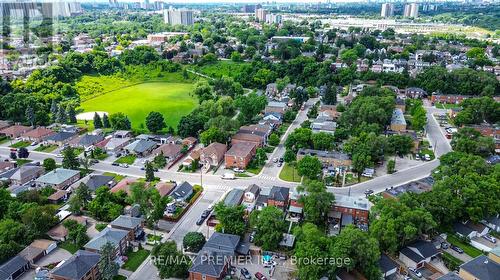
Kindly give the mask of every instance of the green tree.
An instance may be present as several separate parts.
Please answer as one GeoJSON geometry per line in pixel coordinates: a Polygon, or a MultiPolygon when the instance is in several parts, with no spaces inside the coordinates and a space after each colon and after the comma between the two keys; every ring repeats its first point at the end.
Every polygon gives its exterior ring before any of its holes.
{"type": "Polygon", "coordinates": [[[206,240],[203,234],[199,232],[189,232],[184,236],[183,241],[183,246],[187,251],[194,252],[196,253],[200,251],[204,245],[206,241],[206,240]]]}
{"type": "Polygon", "coordinates": [[[120,112],[118,112],[113,114],[112,113],[109,117],[109,120],[111,124],[111,127],[115,130],[127,130],[131,129],[131,123],[127,116],[124,114],[120,112]]]}
{"type": "Polygon", "coordinates": [[[159,275],[162,279],[173,278],[178,278],[185,279],[189,275],[188,271],[191,265],[190,259],[181,252],[177,250],[177,246],[175,241],[169,241],[157,245],[152,249],[151,254],[159,261],[153,262],[159,271],[159,275]]]}
{"type": "Polygon", "coordinates": [[[263,95],[258,95],[253,92],[247,95],[239,95],[235,101],[236,106],[240,109],[241,119],[242,117],[242,123],[250,123],[256,115],[263,111],[267,103],[267,98],[263,95]]]}
{"type": "Polygon", "coordinates": [[[242,57],[240,53],[236,51],[235,51],[231,53],[231,60],[234,62],[240,62],[242,61],[242,57]]]}
{"type": "Polygon", "coordinates": [[[324,132],[318,132],[320,133],[316,133],[312,134],[312,141],[314,149],[319,150],[323,150],[328,151],[332,149],[334,145],[334,137],[332,134],[324,132]]]}
{"type": "Polygon", "coordinates": [[[67,119],[67,117],[65,109],[61,104],[59,104],[56,118],[56,122],[62,124],[66,123],[67,119]]]}
{"type": "Polygon", "coordinates": [[[89,238],[87,235],[86,230],[87,230],[85,225],[81,224],[80,224],[75,220],[68,219],[63,222],[64,227],[68,230],[67,240],[72,243],[76,245],[80,248],[84,246],[89,240],[89,238]]]}
{"type": "Polygon", "coordinates": [[[94,114],[93,120],[94,128],[98,129],[103,127],[103,124],[100,116],[96,111],[94,114]]]}
{"type": "Polygon", "coordinates": [[[62,152],[63,158],[62,163],[62,167],[68,169],[78,170],[80,166],[80,161],[79,161],[74,149],[73,148],[68,146],[69,147],[64,148],[62,152]]]}
{"type": "Polygon", "coordinates": [[[365,152],[358,152],[353,155],[352,160],[352,164],[354,169],[357,173],[359,183],[361,180],[361,175],[363,172],[365,168],[369,167],[372,163],[372,159],[370,155],[369,155],[365,152]]]}
{"type": "Polygon", "coordinates": [[[87,185],[83,183],[80,183],[79,187],[75,190],[75,192],[71,197],[69,203],[71,213],[72,212],[76,214],[80,214],[82,209],[86,208],[88,204],[91,200],[92,199],[91,192],[87,185]]]}
{"type": "Polygon", "coordinates": [[[272,133],[269,138],[268,143],[271,146],[278,146],[280,142],[280,138],[279,137],[276,133],[272,133]]]}
{"type": "Polygon", "coordinates": [[[317,226],[311,223],[306,223],[297,228],[294,233],[296,237],[296,244],[294,254],[297,260],[307,260],[310,262],[300,261],[297,262],[297,270],[298,268],[297,276],[301,279],[319,279],[324,276],[329,274],[333,275],[336,266],[327,266],[319,263],[317,260],[328,259],[330,256],[329,248],[331,247],[332,241],[324,235],[324,231],[317,228],[317,226]]]}
{"type": "Polygon", "coordinates": [[[227,135],[217,127],[210,127],[210,128],[206,130],[200,134],[200,142],[204,144],[205,145],[209,145],[210,143],[217,142],[223,143],[227,142],[227,135]]]}
{"type": "Polygon", "coordinates": [[[75,107],[73,106],[75,105],[69,104],[66,109],[67,110],[68,120],[70,124],[74,124],[77,123],[75,107]]]}
{"type": "Polygon", "coordinates": [[[102,120],[102,124],[103,128],[110,128],[111,126],[108,115],[106,114],[104,114],[102,120]]]}
{"type": "Polygon", "coordinates": [[[34,126],[35,122],[35,114],[34,110],[32,106],[28,106],[26,109],[25,114],[26,120],[31,124],[29,125],[34,126]]]}
{"type": "Polygon", "coordinates": [[[331,85],[333,86],[326,86],[326,91],[323,96],[322,99],[323,104],[328,105],[335,105],[337,102],[337,90],[335,85],[331,85]]]}
{"type": "Polygon", "coordinates": [[[164,157],[163,152],[161,152],[161,153],[155,156],[153,160],[154,165],[159,168],[164,168],[166,166],[167,162],[165,156],[164,157]]]}
{"type": "Polygon", "coordinates": [[[299,186],[298,190],[305,193],[301,196],[299,200],[304,206],[304,214],[305,220],[319,226],[324,224],[327,219],[327,215],[329,211],[330,211],[335,199],[334,195],[332,193],[328,192],[325,186],[322,182],[318,181],[309,181],[307,185],[299,186]]]}
{"type": "Polygon", "coordinates": [[[451,144],[452,148],[456,151],[461,152],[482,156],[487,156],[493,153],[495,149],[495,144],[492,137],[487,137],[481,136],[481,134],[473,128],[464,127],[454,134],[451,144]]]}
{"type": "Polygon", "coordinates": [[[147,182],[151,182],[155,180],[154,169],[151,163],[149,162],[148,161],[145,165],[145,174],[146,180],[147,182]]]}
{"type": "Polygon", "coordinates": [[[236,206],[226,206],[222,201],[216,205],[215,210],[216,215],[220,223],[216,228],[217,231],[226,233],[231,234],[240,235],[240,236],[244,234],[246,228],[246,224],[243,218],[245,213],[244,207],[240,205],[236,206]]]}
{"type": "Polygon", "coordinates": [[[298,161],[297,167],[298,173],[299,175],[308,177],[310,179],[317,179],[321,176],[322,170],[322,165],[318,158],[307,155],[298,161]]]}
{"type": "Polygon", "coordinates": [[[387,173],[391,174],[395,172],[395,161],[393,160],[389,160],[387,164],[387,173]]]}
{"type": "Polygon", "coordinates": [[[284,154],[283,158],[286,163],[291,163],[295,161],[296,161],[296,153],[292,150],[287,148],[284,154]]]}
{"type": "Polygon", "coordinates": [[[164,118],[162,114],[158,112],[150,112],[146,118],[146,125],[149,131],[155,133],[165,128],[166,126],[164,118]]]}
{"type": "Polygon", "coordinates": [[[101,257],[98,265],[101,279],[110,280],[114,278],[118,273],[120,266],[114,261],[115,257],[115,248],[113,244],[107,241],[100,249],[100,253],[101,257]]]}
{"type": "Polygon", "coordinates": [[[255,226],[257,230],[256,233],[256,244],[262,247],[263,250],[276,250],[279,246],[279,244],[283,237],[282,235],[286,228],[283,211],[274,206],[265,207],[260,211],[257,214],[255,226]]]}

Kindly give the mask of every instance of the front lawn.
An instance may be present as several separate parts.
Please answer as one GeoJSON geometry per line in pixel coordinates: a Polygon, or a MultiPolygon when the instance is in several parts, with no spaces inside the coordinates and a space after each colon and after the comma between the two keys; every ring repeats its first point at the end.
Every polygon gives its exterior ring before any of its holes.
{"type": "Polygon", "coordinates": [[[108,172],[103,173],[104,176],[110,176],[115,178],[113,179],[117,182],[119,182],[125,178],[125,176],[119,174],[108,172]]]}
{"type": "Polygon", "coordinates": [[[144,261],[149,255],[149,251],[144,249],[140,249],[136,252],[129,252],[127,256],[127,260],[122,267],[123,269],[134,272],[144,261]]]}
{"type": "Polygon", "coordinates": [[[263,166],[258,166],[254,167],[248,167],[246,170],[247,172],[257,175],[260,173],[263,168],[263,166]]]}
{"type": "Polygon", "coordinates": [[[39,152],[44,152],[48,153],[52,152],[58,148],[58,146],[56,145],[43,145],[43,144],[33,150],[39,152]]]}
{"type": "Polygon", "coordinates": [[[301,181],[301,177],[298,173],[297,168],[296,170],[295,166],[285,163],[279,175],[279,178],[285,181],[294,182],[299,182],[301,181]]]}
{"type": "Polygon", "coordinates": [[[12,148],[25,148],[31,145],[31,142],[27,141],[20,141],[15,143],[9,146],[12,148]]]}
{"type": "Polygon", "coordinates": [[[21,166],[26,164],[32,162],[32,160],[24,159],[17,159],[16,162],[18,166],[21,166]]]}
{"type": "Polygon", "coordinates": [[[64,241],[58,245],[60,248],[64,249],[72,254],[73,254],[80,249],[77,245],[72,243],[68,241],[64,241]]]}
{"type": "Polygon", "coordinates": [[[0,136],[0,144],[2,144],[9,141],[11,139],[8,137],[4,136],[0,136]]]}
{"type": "Polygon", "coordinates": [[[123,164],[127,164],[131,165],[135,162],[136,158],[136,156],[134,155],[127,155],[122,157],[121,157],[114,162],[116,163],[123,164]]]}
{"type": "Polygon", "coordinates": [[[468,255],[474,258],[483,254],[482,251],[470,245],[465,243],[457,237],[453,235],[448,235],[447,240],[450,243],[460,248],[468,255]]]}

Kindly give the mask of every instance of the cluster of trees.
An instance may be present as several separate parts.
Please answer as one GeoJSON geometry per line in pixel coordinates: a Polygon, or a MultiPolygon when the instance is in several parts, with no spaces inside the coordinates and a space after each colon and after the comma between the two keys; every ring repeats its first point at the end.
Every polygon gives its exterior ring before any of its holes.
{"type": "Polygon", "coordinates": [[[483,96],[485,97],[473,98],[466,99],[459,105],[464,109],[456,115],[453,121],[457,126],[460,126],[470,124],[481,124],[485,122],[492,124],[500,123],[500,103],[495,101],[492,97],[483,96]]]}
{"type": "Polygon", "coordinates": [[[427,122],[427,118],[425,109],[423,108],[423,104],[422,100],[416,99],[407,99],[406,101],[407,111],[410,113],[411,117],[411,126],[414,130],[419,131],[425,130],[424,129],[427,122]]]}
{"type": "Polygon", "coordinates": [[[488,137],[482,136],[480,132],[473,128],[466,127],[459,129],[459,131],[453,135],[453,138],[451,142],[451,145],[454,151],[467,153],[482,156],[484,157],[494,153],[495,149],[495,143],[493,137],[488,137]]]}
{"type": "Polygon", "coordinates": [[[110,192],[109,188],[105,186],[98,188],[95,192],[95,197],[87,204],[86,208],[92,216],[98,220],[103,221],[109,222],[117,218],[123,211],[124,206],[127,204],[126,201],[127,194],[123,191],[115,193],[110,192]]]}

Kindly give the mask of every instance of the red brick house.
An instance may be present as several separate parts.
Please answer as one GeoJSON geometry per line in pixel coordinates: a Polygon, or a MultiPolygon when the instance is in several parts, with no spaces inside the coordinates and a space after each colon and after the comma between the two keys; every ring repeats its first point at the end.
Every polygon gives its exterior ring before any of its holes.
{"type": "Polygon", "coordinates": [[[34,128],[26,126],[20,125],[14,125],[0,130],[0,135],[5,135],[11,138],[15,138],[19,137],[23,134],[33,129],[34,128]]]}
{"type": "Polygon", "coordinates": [[[256,144],[252,142],[237,142],[226,152],[225,157],[225,164],[226,168],[232,168],[236,167],[238,168],[245,169],[255,154],[256,152],[256,144]]]}
{"type": "Polygon", "coordinates": [[[267,206],[274,206],[283,210],[284,210],[288,207],[289,199],[289,189],[284,187],[274,186],[273,186],[269,194],[267,202],[267,206]]]}
{"type": "Polygon", "coordinates": [[[461,95],[442,95],[434,94],[431,96],[431,100],[432,104],[438,103],[447,104],[459,104],[464,100],[468,98],[469,98],[469,96],[461,95]]]}

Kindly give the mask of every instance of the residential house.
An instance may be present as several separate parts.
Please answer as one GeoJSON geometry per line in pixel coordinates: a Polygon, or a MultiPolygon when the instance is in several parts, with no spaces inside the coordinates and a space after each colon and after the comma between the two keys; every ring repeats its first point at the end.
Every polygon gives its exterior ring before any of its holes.
{"type": "Polygon", "coordinates": [[[104,140],[103,136],[99,134],[85,134],[83,135],[78,137],[70,141],[70,145],[74,147],[80,147],[87,148],[91,147],[104,140]]]}
{"type": "Polygon", "coordinates": [[[0,131],[0,135],[4,135],[13,139],[20,137],[23,134],[33,129],[32,127],[20,125],[12,125],[14,126],[7,127],[1,130],[0,131]]]}
{"type": "Polygon", "coordinates": [[[498,279],[500,272],[500,246],[497,246],[489,252],[487,256],[481,255],[461,265],[459,269],[459,275],[462,279],[467,280],[489,280],[498,279]]]}
{"type": "Polygon", "coordinates": [[[392,131],[396,131],[398,132],[405,131],[407,126],[405,118],[402,110],[398,108],[395,108],[392,115],[391,119],[390,128],[392,131]]]}
{"type": "Polygon", "coordinates": [[[155,142],[160,145],[163,144],[171,143],[175,143],[175,138],[168,134],[166,135],[155,135],[145,134],[141,134],[136,137],[136,139],[141,140],[151,141],[155,142]]]}
{"type": "Polygon", "coordinates": [[[323,132],[332,134],[336,131],[337,123],[332,120],[334,119],[327,114],[325,113],[319,113],[315,120],[313,120],[310,126],[311,129],[313,133],[323,132]]]}
{"type": "Polygon", "coordinates": [[[114,248],[114,256],[118,257],[125,254],[127,252],[128,244],[128,236],[129,232],[125,230],[116,229],[108,227],[106,227],[87,243],[84,245],[84,249],[91,252],[99,253],[102,247],[107,243],[111,243],[114,248]]]}
{"type": "Polygon", "coordinates": [[[44,172],[44,168],[39,166],[27,164],[18,168],[10,170],[1,174],[0,173],[0,178],[8,179],[11,185],[23,185],[41,176],[44,172]]]}
{"type": "Polygon", "coordinates": [[[423,267],[427,263],[428,263],[438,255],[439,253],[436,248],[432,243],[427,241],[419,240],[407,246],[400,250],[399,255],[399,260],[408,267],[415,268],[419,268],[423,267]]]}
{"type": "Polygon", "coordinates": [[[324,104],[319,107],[319,114],[326,115],[327,115],[334,120],[340,117],[341,113],[337,111],[337,106],[335,105],[324,105],[324,104]]]}
{"type": "Polygon", "coordinates": [[[182,152],[183,145],[170,143],[168,144],[163,144],[159,147],[157,148],[153,151],[153,155],[157,156],[158,155],[163,155],[166,159],[167,163],[173,162],[174,161],[181,157],[182,155],[181,150],[182,152]]]}
{"type": "Polygon", "coordinates": [[[481,222],[484,224],[493,231],[500,232],[500,215],[498,214],[494,215],[493,215],[487,218],[483,221],[481,222]]]}
{"type": "Polygon", "coordinates": [[[39,239],[35,240],[29,245],[22,250],[18,255],[22,257],[26,260],[32,265],[38,261],[44,256],[48,254],[53,251],[57,247],[57,243],[55,241],[44,239],[39,239]]]}
{"type": "Polygon", "coordinates": [[[170,194],[177,184],[174,182],[160,182],[156,184],[155,187],[159,193],[161,197],[163,197],[170,194]]]}
{"type": "Polygon", "coordinates": [[[61,262],[56,266],[50,272],[51,279],[58,280],[99,280],[100,278],[98,264],[100,260],[100,255],[96,253],[82,250],[78,250],[75,254],[68,259],[61,262]]]}
{"type": "Polygon", "coordinates": [[[176,187],[173,191],[170,196],[175,200],[178,201],[185,201],[192,195],[194,190],[193,189],[192,185],[187,182],[183,182],[183,183],[176,187]]]}
{"type": "Polygon", "coordinates": [[[81,181],[90,189],[88,190],[90,190],[94,192],[100,187],[105,186],[109,188],[113,187],[116,183],[113,176],[99,175],[91,175],[86,177],[81,181]]]}
{"type": "Polygon", "coordinates": [[[0,279],[4,280],[13,280],[17,279],[27,271],[31,268],[30,267],[29,261],[18,255],[16,255],[4,263],[0,266],[0,279]]]}
{"type": "Polygon", "coordinates": [[[399,267],[398,263],[397,263],[388,256],[386,254],[382,253],[378,262],[378,265],[384,279],[393,275],[395,275],[399,267]]]}
{"type": "Polygon", "coordinates": [[[0,120],[0,134],[2,134],[1,131],[2,130],[12,125],[11,122],[3,120],[0,120]]]}
{"type": "Polygon", "coordinates": [[[242,201],[244,193],[244,191],[240,189],[232,189],[225,197],[223,201],[226,206],[231,206],[229,207],[240,205],[242,201]]]}
{"type": "Polygon", "coordinates": [[[144,238],[144,218],[134,217],[125,215],[121,215],[118,217],[109,224],[113,229],[117,229],[124,230],[128,232],[128,241],[140,240],[144,238]]]}
{"type": "Polygon", "coordinates": [[[205,244],[198,254],[189,270],[189,280],[220,280],[230,273],[229,268],[232,259],[233,259],[238,255],[247,255],[249,251],[248,244],[243,243],[240,236],[215,232],[205,244]]]}
{"type": "Polygon", "coordinates": [[[472,239],[476,237],[481,237],[485,235],[489,232],[489,228],[483,224],[478,223],[474,223],[470,221],[464,222],[466,223],[457,222],[453,224],[453,229],[458,236],[465,238],[472,239]]]}
{"type": "Polygon", "coordinates": [[[44,141],[50,144],[61,146],[69,142],[78,136],[78,133],[76,132],[61,131],[56,133],[45,138],[44,137],[44,141]]]}
{"type": "Polygon", "coordinates": [[[129,154],[133,154],[141,157],[149,155],[157,146],[157,143],[149,140],[138,139],[140,140],[136,140],[133,142],[124,147],[124,151],[125,149],[129,154]]]}
{"type": "Polygon", "coordinates": [[[419,194],[425,192],[427,192],[431,190],[434,183],[434,179],[430,176],[394,187],[387,188],[381,195],[385,198],[390,198],[397,199],[406,193],[410,193],[419,194]]]}
{"type": "Polygon", "coordinates": [[[420,88],[412,87],[408,87],[410,88],[406,88],[405,93],[406,97],[411,98],[419,98],[419,99],[424,97],[427,96],[427,92],[424,90],[420,88]]]}
{"type": "Polygon", "coordinates": [[[224,158],[224,155],[227,150],[227,145],[215,142],[207,146],[208,147],[203,148],[200,154],[200,162],[201,164],[206,166],[207,167],[217,167],[224,158]]]}
{"type": "Polygon", "coordinates": [[[260,194],[260,188],[259,186],[255,184],[250,184],[245,190],[243,196],[242,204],[245,206],[247,211],[250,212],[255,208],[256,201],[260,194]]]}
{"type": "Polygon", "coordinates": [[[368,226],[370,205],[369,201],[365,198],[360,197],[358,198],[342,195],[335,195],[335,202],[331,210],[328,215],[336,225],[340,223],[340,227],[344,227],[352,223],[362,229],[366,229],[367,224],[368,226]]]}
{"type": "Polygon", "coordinates": [[[58,204],[65,201],[69,198],[70,193],[68,191],[64,190],[57,190],[56,192],[52,194],[47,198],[48,202],[52,203],[53,204],[58,204]]]}
{"type": "Polygon", "coordinates": [[[269,112],[271,113],[266,113],[262,119],[260,120],[258,124],[261,125],[266,125],[272,127],[272,129],[275,129],[281,125],[283,120],[283,115],[279,113],[275,112],[269,112]]]}
{"type": "Polygon", "coordinates": [[[400,98],[396,98],[395,105],[395,107],[399,109],[404,113],[405,113],[406,106],[406,102],[405,100],[400,98]]]}
{"type": "Polygon", "coordinates": [[[197,142],[197,139],[194,137],[188,137],[182,140],[182,144],[183,146],[187,146],[188,148],[189,149],[195,146],[197,142]]]}
{"type": "MultiPolygon", "coordinates": [[[[52,228],[47,232],[47,236],[54,240],[61,241],[65,241],[68,234],[68,231],[64,226],[62,221],[58,224],[52,228]]],[[[87,218],[83,216],[78,216],[70,215],[63,220],[73,220],[82,225],[87,225],[87,218]]]]}
{"type": "Polygon", "coordinates": [[[311,149],[299,149],[297,156],[297,162],[303,158],[308,155],[318,158],[324,165],[332,165],[336,167],[345,167],[350,168],[352,164],[352,160],[349,158],[348,154],[340,152],[334,151],[323,151],[311,149]]]}
{"type": "Polygon", "coordinates": [[[66,169],[62,168],[58,168],[42,176],[35,180],[35,183],[39,186],[45,187],[46,186],[50,186],[55,189],[64,189],[74,183],[80,179],[80,172],[76,170],[66,169]]]}
{"type": "Polygon", "coordinates": [[[119,182],[112,188],[111,188],[110,192],[115,193],[120,192],[118,191],[123,191],[130,195],[130,187],[133,183],[137,182],[137,179],[133,178],[124,178],[119,182]]]}
{"type": "Polygon", "coordinates": [[[123,137],[125,138],[114,137],[112,138],[110,138],[108,142],[104,145],[104,149],[109,152],[115,153],[120,151],[130,143],[131,138],[123,137]]]}
{"type": "Polygon", "coordinates": [[[251,142],[256,143],[257,147],[261,147],[267,144],[268,138],[272,131],[272,127],[268,125],[256,124],[257,125],[242,126],[238,132],[232,137],[231,142],[233,145],[238,142],[251,142]]]}
{"type": "Polygon", "coordinates": [[[454,272],[450,272],[437,278],[435,279],[438,280],[464,280],[459,275],[454,272]]]}
{"type": "MultiPolygon", "coordinates": [[[[1,174],[6,171],[13,169],[16,167],[16,163],[12,161],[0,161],[0,173],[1,174]]],[[[1,179],[1,175],[0,175],[0,179],[1,179]]]]}
{"type": "Polygon", "coordinates": [[[256,144],[251,142],[236,142],[225,154],[225,168],[231,168],[236,167],[242,169],[246,169],[246,168],[256,153],[256,144]]]}
{"type": "Polygon", "coordinates": [[[37,128],[30,130],[26,132],[21,135],[21,138],[26,141],[34,141],[39,142],[43,140],[45,138],[56,133],[52,130],[44,127],[37,127],[37,128]]]}
{"type": "Polygon", "coordinates": [[[125,138],[129,138],[129,139],[134,136],[133,135],[131,131],[123,130],[118,130],[114,132],[113,136],[114,138],[118,138],[122,139],[125,138]]]}
{"type": "Polygon", "coordinates": [[[431,99],[432,104],[440,103],[443,104],[459,104],[464,100],[468,98],[470,98],[470,96],[460,95],[448,95],[432,94],[431,99]]]}
{"type": "Polygon", "coordinates": [[[200,156],[203,149],[201,148],[200,148],[193,150],[190,154],[189,153],[183,161],[182,164],[184,166],[191,166],[192,163],[197,160],[200,160],[200,156]]]}
{"type": "Polygon", "coordinates": [[[293,192],[292,190],[289,200],[288,212],[287,219],[293,221],[297,222],[302,216],[303,212],[303,204],[299,201],[301,196],[302,195],[298,193],[296,189],[293,192]]]}
{"type": "Polygon", "coordinates": [[[265,107],[264,112],[266,114],[273,113],[277,113],[283,115],[285,115],[284,114],[288,108],[287,104],[284,102],[278,102],[272,101],[268,103],[269,104],[265,107]]]}
{"type": "Polygon", "coordinates": [[[269,194],[267,198],[267,206],[275,206],[283,210],[287,209],[288,208],[289,198],[289,188],[282,187],[278,186],[273,186],[271,189],[269,194]]]}

